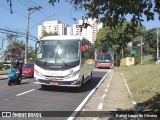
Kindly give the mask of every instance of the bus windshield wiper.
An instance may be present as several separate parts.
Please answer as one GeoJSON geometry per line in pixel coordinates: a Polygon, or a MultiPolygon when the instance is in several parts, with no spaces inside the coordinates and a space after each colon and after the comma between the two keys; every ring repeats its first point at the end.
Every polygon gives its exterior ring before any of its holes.
{"type": "Polygon", "coordinates": [[[47,57],[43,64],[44,65],[46,66],[48,62],[47,62],[50,57],[51,59],[51,56],[55,53],[54,50],[55,49],[53,49],[49,57],[47,57]]]}
{"type": "Polygon", "coordinates": [[[58,55],[60,59],[64,65],[64,66],[68,66],[68,64],[64,61],[62,60],[60,55],[58,53],[58,55]]]}

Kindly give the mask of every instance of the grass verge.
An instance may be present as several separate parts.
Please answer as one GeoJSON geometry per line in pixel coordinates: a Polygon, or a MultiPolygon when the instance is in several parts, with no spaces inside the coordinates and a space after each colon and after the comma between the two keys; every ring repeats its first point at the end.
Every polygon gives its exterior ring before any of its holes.
{"type": "Polygon", "coordinates": [[[0,75],[7,75],[9,72],[10,71],[0,71],[0,75]]]}
{"type": "Polygon", "coordinates": [[[133,96],[133,100],[137,102],[138,108],[138,110],[159,110],[160,112],[160,65],[155,65],[152,64],[148,65],[140,65],[128,67],[123,67],[115,68],[116,71],[120,72],[122,71],[129,87],[130,91],[131,91],[133,96]]]}

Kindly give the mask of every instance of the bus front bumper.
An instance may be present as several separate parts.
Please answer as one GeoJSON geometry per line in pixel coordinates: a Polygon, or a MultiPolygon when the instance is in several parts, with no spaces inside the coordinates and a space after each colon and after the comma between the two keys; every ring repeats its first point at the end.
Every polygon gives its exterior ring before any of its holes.
{"type": "Polygon", "coordinates": [[[67,81],[63,80],[55,81],[51,80],[39,79],[34,79],[34,83],[36,84],[40,84],[54,86],[62,86],[75,87],[80,87],[81,85],[81,84],[80,80],[75,80],[67,81]]]}

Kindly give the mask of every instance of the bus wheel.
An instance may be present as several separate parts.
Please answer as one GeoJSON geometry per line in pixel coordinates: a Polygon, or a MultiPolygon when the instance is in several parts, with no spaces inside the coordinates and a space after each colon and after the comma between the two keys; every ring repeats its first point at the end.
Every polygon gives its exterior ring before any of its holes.
{"type": "Polygon", "coordinates": [[[41,88],[43,89],[47,89],[49,87],[46,85],[41,84],[41,88]]]}
{"type": "Polygon", "coordinates": [[[90,78],[90,80],[93,76],[93,71],[91,71],[90,78]]]}
{"type": "Polygon", "coordinates": [[[83,75],[82,79],[80,88],[82,88],[82,87],[84,83],[84,77],[83,75]]]}
{"type": "Polygon", "coordinates": [[[92,75],[93,77],[93,72],[91,70],[90,77],[87,82],[88,83],[92,82],[91,81],[92,75]]]}

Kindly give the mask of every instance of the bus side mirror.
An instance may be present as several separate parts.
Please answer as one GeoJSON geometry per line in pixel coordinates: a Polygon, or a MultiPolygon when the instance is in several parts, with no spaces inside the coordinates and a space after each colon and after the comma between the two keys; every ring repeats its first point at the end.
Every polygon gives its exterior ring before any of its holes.
{"type": "Polygon", "coordinates": [[[36,41],[35,50],[35,55],[37,52],[37,50],[40,44],[39,40],[37,43],[36,41]]]}
{"type": "Polygon", "coordinates": [[[81,48],[82,52],[86,52],[86,46],[84,45],[83,44],[81,48]]]}

